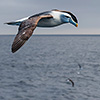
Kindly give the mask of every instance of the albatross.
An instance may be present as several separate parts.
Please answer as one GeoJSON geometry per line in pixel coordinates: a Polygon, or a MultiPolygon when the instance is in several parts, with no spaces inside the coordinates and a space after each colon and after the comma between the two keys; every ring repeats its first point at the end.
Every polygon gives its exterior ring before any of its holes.
{"type": "Polygon", "coordinates": [[[78,27],[78,21],[74,14],[70,13],[72,12],[67,11],[63,11],[55,9],[54,9],[50,11],[41,12],[43,13],[36,14],[32,16],[27,17],[22,19],[11,22],[4,23],[10,25],[15,25],[19,26],[17,35],[16,36],[13,42],[11,50],[12,50],[12,53],[14,53],[21,48],[26,41],[32,36],[32,34],[36,27],[55,27],[65,23],[70,23],[74,25],[76,27],[78,27]]]}

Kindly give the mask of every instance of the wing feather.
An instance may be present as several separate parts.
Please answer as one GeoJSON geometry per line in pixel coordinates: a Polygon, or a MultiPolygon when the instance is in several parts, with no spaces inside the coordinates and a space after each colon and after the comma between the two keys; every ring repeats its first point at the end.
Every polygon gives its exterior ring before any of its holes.
{"type": "Polygon", "coordinates": [[[16,52],[17,50],[21,48],[24,44],[31,36],[33,32],[36,27],[39,20],[46,17],[48,18],[49,17],[53,17],[50,15],[45,15],[43,16],[38,16],[32,17],[26,20],[21,23],[18,30],[18,34],[16,36],[12,45],[12,53],[16,52]]]}

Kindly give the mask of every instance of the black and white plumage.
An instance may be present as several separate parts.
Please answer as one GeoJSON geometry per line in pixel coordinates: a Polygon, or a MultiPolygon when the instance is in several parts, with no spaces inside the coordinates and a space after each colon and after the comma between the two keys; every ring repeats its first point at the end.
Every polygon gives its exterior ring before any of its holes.
{"type": "Polygon", "coordinates": [[[15,25],[19,26],[18,33],[16,36],[12,45],[12,51],[13,53],[17,51],[25,42],[29,39],[33,32],[36,27],[53,27],[66,23],[70,23],[77,27],[78,27],[78,23],[77,19],[71,12],[58,10],[50,10],[52,11],[48,11],[41,13],[25,18],[23,18],[23,19],[12,22],[9,22],[5,24],[11,25],[15,25]]]}

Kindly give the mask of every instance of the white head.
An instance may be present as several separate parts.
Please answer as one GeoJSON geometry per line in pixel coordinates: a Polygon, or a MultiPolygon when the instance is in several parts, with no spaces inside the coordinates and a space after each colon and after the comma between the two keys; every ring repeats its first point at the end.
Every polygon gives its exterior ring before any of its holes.
{"type": "Polygon", "coordinates": [[[59,16],[57,17],[61,19],[60,20],[64,23],[70,23],[77,27],[78,27],[78,22],[76,16],[75,18],[75,14],[74,16],[71,12],[66,11],[54,10],[52,11],[55,12],[56,12],[56,17],[59,16]]]}

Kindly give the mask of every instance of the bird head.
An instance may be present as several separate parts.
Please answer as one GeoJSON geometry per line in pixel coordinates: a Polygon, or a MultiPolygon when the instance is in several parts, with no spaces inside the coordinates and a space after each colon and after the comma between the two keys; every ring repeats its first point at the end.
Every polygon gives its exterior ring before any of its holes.
{"type": "Polygon", "coordinates": [[[78,23],[77,19],[71,12],[63,11],[62,10],[63,13],[61,15],[61,21],[64,23],[70,23],[77,27],[78,27],[78,23]]]}

